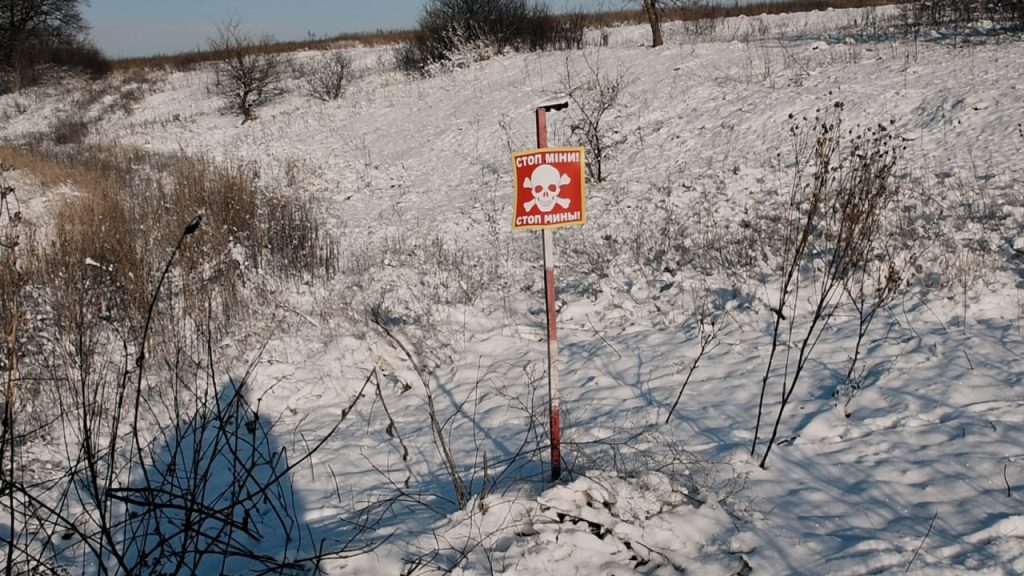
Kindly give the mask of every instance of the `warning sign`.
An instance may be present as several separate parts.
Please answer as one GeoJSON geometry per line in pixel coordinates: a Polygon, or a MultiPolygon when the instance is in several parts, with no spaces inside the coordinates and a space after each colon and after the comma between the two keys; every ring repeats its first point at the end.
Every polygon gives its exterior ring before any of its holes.
{"type": "Polygon", "coordinates": [[[513,216],[513,229],[533,229],[554,228],[582,224],[586,221],[584,163],[584,148],[546,148],[513,153],[516,188],[513,216]]]}

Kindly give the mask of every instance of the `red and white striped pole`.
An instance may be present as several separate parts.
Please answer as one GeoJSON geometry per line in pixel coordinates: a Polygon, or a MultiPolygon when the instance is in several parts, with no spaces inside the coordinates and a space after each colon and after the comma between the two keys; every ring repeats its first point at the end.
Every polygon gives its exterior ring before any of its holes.
{"type": "MultiPolygon", "coordinates": [[[[557,360],[557,313],[555,297],[554,266],[554,237],[552,228],[544,228],[542,233],[545,288],[548,350],[548,380],[550,427],[551,465],[551,479],[556,482],[561,476],[559,398],[557,360]]],[[[537,106],[536,112],[537,146],[541,149],[548,147],[546,114],[548,110],[559,110],[567,107],[567,102],[561,101],[552,104],[537,106]]]]}

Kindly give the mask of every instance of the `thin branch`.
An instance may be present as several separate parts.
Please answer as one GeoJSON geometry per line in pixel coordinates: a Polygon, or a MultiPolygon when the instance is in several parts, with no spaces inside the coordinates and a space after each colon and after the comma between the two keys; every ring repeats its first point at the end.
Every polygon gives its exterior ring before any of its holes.
{"type": "Polygon", "coordinates": [[[920,551],[931,532],[938,515],[937,511],[933,516],[930,523],[926,533],[919,544],[905,570],[905,573],[909,572],[920,551]]]}
{"type": "Polygon", "coordinates": [[[442,456],[447,473],[452,483],[457,503],[460,509],[464,508],[469,496],[459,472],[445,436],[443,427],[438,418],[432,392],[428,378],[407,347],[387,326],[379,314],[374,311],[371,315],[372,320],[403,353],[412,366],[426,392],[426,397],[428,413],[433,431],[435,445],[442,456]]]}

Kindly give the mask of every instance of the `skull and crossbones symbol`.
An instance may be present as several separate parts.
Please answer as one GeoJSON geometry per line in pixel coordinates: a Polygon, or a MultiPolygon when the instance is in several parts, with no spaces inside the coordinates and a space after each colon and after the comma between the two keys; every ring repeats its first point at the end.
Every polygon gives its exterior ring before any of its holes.
{"type": "Polygon", "coordinates": [[[533,171],[532,175],[524,180],[523,187],[529,189],[533,198],[523,204],[524,211],[530,212],[535,205],[541,212],[548,213],[557,205],[564,209],[570,205],[570,200],[559,196],[562,187],[568,185],[571,181],[569,175],[560,173],[554,166],[544,164],[539,166],[533,171]]]}

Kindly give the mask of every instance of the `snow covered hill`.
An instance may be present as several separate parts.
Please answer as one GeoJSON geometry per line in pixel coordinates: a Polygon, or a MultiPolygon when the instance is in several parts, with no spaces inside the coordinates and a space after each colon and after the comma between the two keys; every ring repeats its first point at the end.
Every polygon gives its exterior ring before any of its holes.
{"type": "MultiPolygon", "coordinates": [[[[339,243],[340,273],[326,285],[289,286],[282,306],[221,347],[240,362],[257,361],[250,393],[273,426],[276,442],[295,454],[342,419],[342,429],[290,475],[312,541],[345,539],[359,509],[376,520],[363,535],[375,549],[318,566],[328,574],[693,574],[697,575],[1024,574],[1024,68],[1024,44],[1016,36],[904,37],[887,29],[892,7],[732,19],[709,26],[669,23],[664,47],[651,50],[643,26],[590,31],[584,51],[504,54],[421,79],[395,72],[388,48],[349,48],[359,74],[339,101],[322,102],[305,95],[300,77],[244,126],[209,92],[212,70],[161,71],[130,110],[109,110],[100,102],[80,114],[94,122],[88,141],[207,156],[222,164],[255,166],[264,189],[313,197],[339,243]],[[913,243],[906,285],[868,328],[853,383],[845,381],[860,326],[855,308],[844,300],[824,325],[794,390],[765,467],[758,466],[788,378],[792,378],[821,275],[822,260],[807,260],[770,370],[780,276],[778,224],[788,211],[800,154],[794,143],[836,114],[841,103],[844,154],[857,135],[882,126],[900,157],[893,179],[902,192],[886,229],[913,243]],[[534,147],[533,107],[547,96],[576,92],[593,80],[621,85],[621,98],[604,119],[606,182],[588,182],[588,223],[556,232],[564,473],[561,483],[548,483],[544,292],[539,232],[512,232],[512,152],[534,147]],[[430,388],[455,467],[472,497],[461,511],[431,426],[421,374],[430,388]],[[755,455],[751,451],[765,370],[770,374],[755,455]],[[247,344],[254,335],[268,342],[258,359],[247,344]]],[[[17,142],[73,110],[74,83],[0,96],[0,137],[17,142]]],[[[30,218],[45,221],[49,194],[26,172],[14,172],[30,218]]],[[[571,144],[579,109],[551,112],[551,145],[571,144]]]]}

